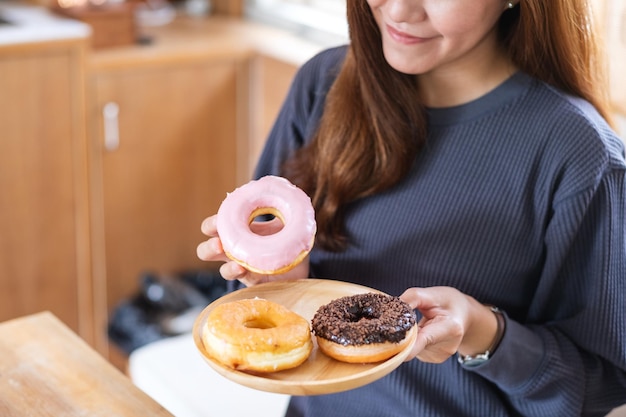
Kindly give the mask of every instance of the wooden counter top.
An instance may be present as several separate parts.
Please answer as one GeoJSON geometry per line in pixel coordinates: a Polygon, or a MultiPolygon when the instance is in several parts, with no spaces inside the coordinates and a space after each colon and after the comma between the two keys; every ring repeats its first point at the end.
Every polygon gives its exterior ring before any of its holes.
{"type": "Polygon", "coordinates": [[[321,45],[300,38],[288,32],[241,19],[218,16],[206,18],[194,18],[181,16],[169,24],[161,27],[139,28],[139,35],[151,41],[146,44],[111,48],[94,51],[89,60],[91,69],[99,71],[114,70],[120,68],[148,66],[156,63],[183,62],[208,59],[244,59],[255,53],[266,55],[298,66],[323,49],[321,45]]]}
{"type": "Polygon", "coordinates": [[[172,415],[138,388],[123,374],[106,361],[51,313],[41,313],[9,321],[0,324],[0,416],[5,417],[62,417],[86,416],[93,417],[106,417],[139,416],[164,417],[172,415]]]}

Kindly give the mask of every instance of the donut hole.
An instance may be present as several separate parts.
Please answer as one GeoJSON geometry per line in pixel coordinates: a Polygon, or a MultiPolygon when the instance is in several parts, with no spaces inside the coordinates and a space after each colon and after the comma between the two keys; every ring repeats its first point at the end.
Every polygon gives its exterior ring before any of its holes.
{"type": "Polygon", "coordinates": [[[251,232],[261,236],[266,236],[278,233],[285,227],[285,220],[283,214],[278,209],[271,207],[261,207],[256,209],[250,214],[248,223],[251,232]]]}
{"type": "Polygon", "coordinates": [[[377,310],[371,306],[367,306],[353,305],[348,308],[348,321],[354,323],[358,322],[362,320],[372,320],[380,318],[380,312],[377,312],[377,310]]]}
{"type": "Polygon", "coordinates": [[[264,317],[257,317],[246,321],[242,324],[247,328],[258,329],[264,330],[262,329],[270,329],[276,327],[276,323],[269,319],[264,317]]]}

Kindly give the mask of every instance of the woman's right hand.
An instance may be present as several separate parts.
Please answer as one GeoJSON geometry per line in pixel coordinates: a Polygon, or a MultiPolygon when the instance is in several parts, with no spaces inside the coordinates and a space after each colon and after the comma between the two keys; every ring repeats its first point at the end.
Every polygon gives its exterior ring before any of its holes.
{"type": "MultiPolygon", "coordinates": [[[[216,222],[217,216],[213,215],[205,219],[201,225],[201,231],[209,238],[197,246],[197,254],[200,259],[206,261],[221,261],[225,263],[220,266],[219,272],[225,280],[238,280],[247,286],[252,286],[260,283],[279,280],[290,280],[303,278],[307,278],[309,274],[309,258],[308,256],[298,265],[291,270],[284,274],[278,275],[265,275],[252,272],[227,257],[223,249],[222,244],[217,231],[216,222]]],[[[270,234],[276,232],[275,228],[280,226],[277,219],[276,222],[253,222],[251,228],[255,233],[262,234],[270,234]]]]}

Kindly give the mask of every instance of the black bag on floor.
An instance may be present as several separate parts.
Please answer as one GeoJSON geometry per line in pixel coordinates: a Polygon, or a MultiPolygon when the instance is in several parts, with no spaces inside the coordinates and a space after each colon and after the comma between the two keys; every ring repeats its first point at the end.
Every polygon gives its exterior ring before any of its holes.
{"type": "Polygon", "coordinates": [[[130,354],[133,350],[152,342],[176,335],[191,332],[195,319],[208,304],[225,294],[227,289],[226,281],[221,277],[217,271],[187,271],[174,276],[162,276],[149,272],[143,274],[140,278],[140,288],[138,293],[129,299],[121,302],[114,310],[108,324],[108,335],[110,340],[125,353],[130,354]]]}

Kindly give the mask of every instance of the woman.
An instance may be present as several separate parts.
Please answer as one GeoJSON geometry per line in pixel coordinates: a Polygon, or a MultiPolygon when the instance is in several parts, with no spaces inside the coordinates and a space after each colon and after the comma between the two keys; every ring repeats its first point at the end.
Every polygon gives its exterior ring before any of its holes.
{"type": "Polygon", "coordinates": [[[257,276],[224,257],[212,216],[204,221],[201,229],[210,238],[197,247],[201,259],[227,261],[220,267],[223,277],[250,285],[273,279],[316,277],[350,281],[399,295],[420,313],[420,331],[410,360],[389,375],[365,387],[333,395],[292,398],[287,416],[599,416],[626,401],[626,215],[626,168],[623,143],[609,127],[605,82],[585,0],[473,0],[347,0],[351,46],[328,50],[315,57],[299,71],[259,162],[256,175],[279,174],[291,179],[313,198],[318,226],[316,245],[307,262],[282,277],[257,276]]]}

